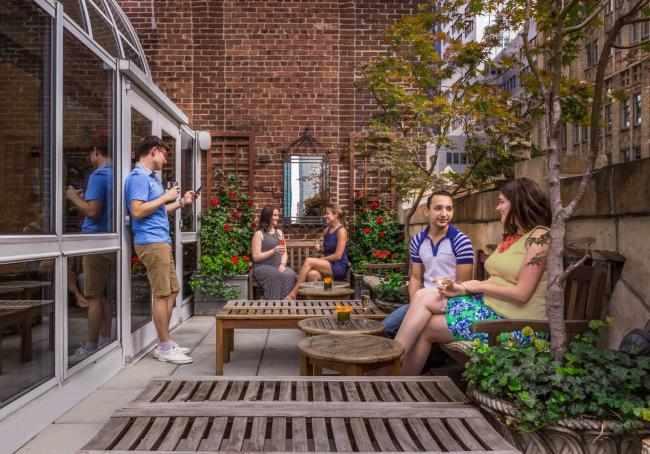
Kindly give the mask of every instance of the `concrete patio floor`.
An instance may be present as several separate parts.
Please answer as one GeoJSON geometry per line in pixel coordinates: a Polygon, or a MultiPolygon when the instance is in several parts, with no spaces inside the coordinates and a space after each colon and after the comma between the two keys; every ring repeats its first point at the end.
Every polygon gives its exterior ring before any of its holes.
{"type": "MultiPolygon", "coordinates": [[[[73,454],[87,443],[109,419],[113,412],[135,398],[152,378],[166,376],[213,375],[215,365],[215,323],[213,317],[193,317],[174,330],[173,337],[181,345],[191,348],[194,362],[189,365],[177,366],[157,361],[149,354],[121,371],[114,377],[58,419],[15,453],[17,454],[73,454]]],[[[236,348],[224,370],[226,376],[281,376],[299,375],[299,356],[296,344],[304,336],[299,330],[237,330],[235,342],[236,348]]]]}

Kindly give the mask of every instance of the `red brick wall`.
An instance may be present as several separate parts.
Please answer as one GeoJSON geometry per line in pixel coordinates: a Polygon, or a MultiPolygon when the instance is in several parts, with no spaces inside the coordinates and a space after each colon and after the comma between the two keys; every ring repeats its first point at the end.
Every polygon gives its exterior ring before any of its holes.
{"type": "MultiPolygon", "coordinates": [[[[299,0],[287,1],[251,0],[156,0],[154,13],[156,28],[152,29],[152,13],[150,0],[119,0],[140,35],[156,82],[190,117],[192,128],[210,131],[216,137],[227,131],[250,131],[254,137],[257,156],[254,175],[254,198],[258,208],[267,203],[280,207],[282,194],[282,148],[296,139],[305,127],[312,127],[315,137],[330,153],[330,198],[347,209],[351,209],[349,159],[350,135],[363,129],[376,107],[368,92],[355,84],[365,64],[385,51],[383,35],[387,26],[403,15],[414,11],[417,0],[299,0]]],[[[369,167],[367,179],[362,173],[366,167],[358,165],[356,182],[367,181],[369,196],[385,198],[388,180],[385,172],[369,167]]],[[[211,156],[218,160],[221,152],[215,146],[211,156]]],[[[242,176],[247,176],[247,170],[242,168],[242,176]]]]}

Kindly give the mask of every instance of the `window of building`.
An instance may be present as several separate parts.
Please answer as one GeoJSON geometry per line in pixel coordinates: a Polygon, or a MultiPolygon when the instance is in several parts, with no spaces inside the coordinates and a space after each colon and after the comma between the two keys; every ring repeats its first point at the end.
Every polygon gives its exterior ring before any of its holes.
{"type": "Polygon", "coordinates": [[[596,40],[589,43],[585,46],[586,58],[586,62],[588,67],[596,65],[598,61],[598,41],[596,40]]]}
{"type": "Polygon", "coordinates": [[[612,105],[610,104],[606,104],[604,110],[605,108],[604,113],[605,125],[606,133],[611,133],[612,127],[612,105]]]}
{"type": "Polygon", "coordinates": [[[636,160],[640,160],[641,158],[641,149],[640,145],[636,145],[633,147],[632,154],[634,159],[636,160]]]}
{"type": "Polygon", "coordinates": [[[6,263],[0,264],[0,291],[2,295],[0,310],[9,314],[13,313],[29,314],[22,317],[3,317],[2,330],[2,368],[0,376],[0,408],[55,376],[55,259],[51,259],[6,263]]]}
{"type": "Polygon", "coordinates": [[[581,130],[580,125],[576,124],[575,124],[573,128],[573,144],[576,145],[580,144],[580,134],[581,130]]]}
{"type": "Polygon", "coordinates": [[[464,152],[463,151],[460,155],[461,163],[462,165],[466,165],[467,163],[467,154],[464,152]]]}
{"type": "Polygon", "coordinates": [[[621,86],[624,87],[628,86],[630,82],[630,71],[628,70],[626,70],[621,72],[621,86]]]}
{"type": "Polygon", "coordinates": [[[581,131],[581,140],[583,144],[588,142],[589,140],[590,132],[590,128],[586,126],[582,126],[581,131]]]}
{"type": "Polygon", "coordinates": [[[183,277],[182,299],[184,300],[191,296],[193,292],[190,286],[190,280],[197,267],[197,243],[185,243],[182,245],[183,251],[182,273],[183,277]]]}
{"type": "Polygon", "coordinates": [[[446,151],[446,165],[451,164],[453,159],[452,157],[452,153],[448,151],[447,153],[446,151]]]}
{"type": "Polygon", "coordinates": [[[117,340],[117,252],[109,252],[84,255],[80,256],[68,256],[67,261],[67,275],[69,303],[67,307],[68,329],[68,368],[72,367],[117,340]]]}
{"type": "Polygon", "coordinates": [[[644,23],[640,24],[641,28],[641,40],[645,41],[646,40],[650,39],[650,23],[648,22],[642,22],[644,23]]]}
{"type": "Polygon", "coordinates": [[[639,24],[632,24],[628,27],[629,31],[629,43],[631,44],[637,44],[640,38],[640,29],[639,24]]]}
{"type": "Polygon", "coordinates": [[[59,0],[63,5],[65,15],[66,14],[76,23],[83,29],[87,31],[86,22],[84,19],[84,15],[81,4],[81,0],[59,0]]]}
{"type": "Polygon", "coordinates": [[[629,128],[631,124],[630,107],[630,100],[629,98],[624,100],[621,104],[621,129],[625,129],[629,128]]]}
{"type": "Polygon", "coordinates": [[[64,61],[63,104],[63,134],[64,170],[62,182],[64,197],[63,205],[64,233],[109,233],[115,231],[113,145],[113,70],[108,67],[69,32],[65,32],[63,50],[64,61]]]}
{"type": "MultiPolygon", "coordinates": [[[[192,191],[198,188],[195,178],[194,153],[195,140],[193,136],[184,131],[181,131],[181,193],[183,194],[187,191],[192,191]]],[[[181,231],[186,232],[192,232],[196,231],[196,203],[183,208],[181,211],[181,231]]]]}
{"type": "Polygon", "coordinates": [[[2,13],[0,24],[0,68],[0,98],[5,101],[0,113],[0,213],[0,234],[45,234],[53,232],[54,189],[53,185],[52,120],[51,116],[53,67],[50,50],[52,46],[52,19],[32,2],[11,0],[3,3],[2,10],[8,9],[9,14],[2,13]]]}
{"type": "Polygon", "coordinates": [[[642,122],[642,100],[641,95],[642,94],[638,93],[633,95],[633,108],[634,122],[634,126],[640,126],[642,122]]]}
{"type": "Polygon", "coordinates": [[[621,150],[622,160],[624,162],[629,162],[631,159],[630,152],[630,148],[628,147],[626,147],[621,150]]]}
{"type": "Polygon", "coordinates": [[[565,123],[560,124],[560,147],[564,149],[566,148],[567,144],[567,128],[565,123]]]}

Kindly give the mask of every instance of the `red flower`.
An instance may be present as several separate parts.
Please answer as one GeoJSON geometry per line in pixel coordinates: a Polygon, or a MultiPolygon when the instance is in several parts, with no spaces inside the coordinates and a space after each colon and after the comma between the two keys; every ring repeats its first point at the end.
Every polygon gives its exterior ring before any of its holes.
{"type": "Polygon", "coordinates": [[[240,260],[240,257],[238,256],[231,256],[231,263],[234,265],[238,265],[240,260]]]}
{"type": "Polygon", "coordinates": [[[211,207],[219,207],[221,204],[219,197],[211,197],[209,202],[211,207]]]}
{"type": "Polygon", "coordinates": [[[369,207],[374,210],[374,209],[378,209],[380,205],[378,201],[374,200],[369,202],[369,207]]]}
{"type": "Polygon", "coordinates": [[[248,263],[250,262],[250,258],[247,256],[243,256],[242,259],[244,262],[248,263]]]}
{"type": "Polygon", "coordinates": [[[364,227],[362,230],[365,235],[369,235],[372,231],[372,229],[368,227],[364,227]]]}
{"type": "Polygon", "coordinates": [[[388,258],[391,254],[391,252],[387,250],[373,250],[372,254],[374,258],[383,259],[381,260],[388,258]]]}
{"type": "Polygon", "coordinates": [[[242,217],[242,213],[237,210],[233,210],[231,213],[231,216],[235,221],[240,219],[242,217]]]}
{"type": "Polygon", "coordinates": [[[254,206],[254,202],[252,200],[248,200],[247,203],[248,207],[252,207],[254,206]]]}
{"type": "Polygon", "coordinates": [[[383,238],[385,237],[385,233],[384,231],[380,231],[378,235],[380,237],[378,238],[383,238]]]}
{"type": "Polygon", "coordinates": [[[231,232],[233,229],[231,225],[229,224],[224,224],[223,229],[226,232],[231,232]]]}
{"type": "Polygon", "coordinates": [[[228,197],[231,199],[236,199],[237,195],[238,194],[234,191],[229,191],[228,193],[228,197]]]}
{"type": "Polygon", "coordinates": [[[384,221],[383,217],[381,216],[377,216],[375,220],[378,225],[382,225],[384,221]]]}

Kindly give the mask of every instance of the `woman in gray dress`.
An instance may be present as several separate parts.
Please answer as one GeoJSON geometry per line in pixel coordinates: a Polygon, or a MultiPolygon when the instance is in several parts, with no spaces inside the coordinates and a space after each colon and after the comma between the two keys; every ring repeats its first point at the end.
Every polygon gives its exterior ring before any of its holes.
{"type": "Polygon", "coordinates": [[[278,229],[279,217],[279,210],[267,206],[263,208],[260,215],[259,226],[252,239],[251,249],[254,266],[254,278],[262,288],[265,299],[284,299],[294,287],[296,280],[296,273],[285,265],[288,259],[282,231],[278,229]]]}

